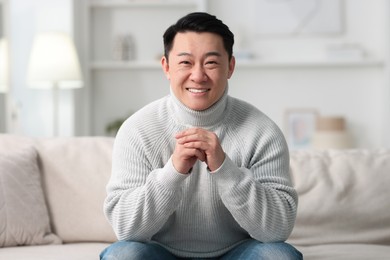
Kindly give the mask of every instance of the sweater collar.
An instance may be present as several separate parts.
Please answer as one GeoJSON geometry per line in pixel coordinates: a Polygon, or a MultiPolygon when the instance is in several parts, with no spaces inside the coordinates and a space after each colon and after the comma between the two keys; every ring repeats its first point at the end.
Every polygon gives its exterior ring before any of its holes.
{"type": "Polygon", "coordinates": [[[174,116],[179,122],[181,124],[192,127],[209,127],[214,125],[221,121],[224,117],[224,113],[227,107],[228,87],[227,85],[224,93],[218,101],[209,108],[201,111],[193,110],[184,105],[174,94],[171,87],[170,89],[171,103],[171,108],[172,106],[174,116]]]}

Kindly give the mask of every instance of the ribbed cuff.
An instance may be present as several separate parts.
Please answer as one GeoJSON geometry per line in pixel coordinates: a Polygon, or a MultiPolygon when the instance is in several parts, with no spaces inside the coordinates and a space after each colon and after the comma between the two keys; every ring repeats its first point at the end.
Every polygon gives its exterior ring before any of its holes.
{"type": "Polygon", "coordinates": [[[190,176],[189,174],[183,174],[177,171],[174,167],[171,158],[170,158],[166,164],[158,174],[157,173],[156,179],[159,183],[168,189],[174,190],[179,188],[182,184],[186,178],[190,176]]]}
{"type": "Polygon", "coordinates": [[[217,181],[217,185],[221,188],[224,189],[230,187],[238,182],[243,178],[242,173],[239,168],[235,164],[227,155],[222,165],[216,170],[212,172],[210,172],[213,178],[217,181]]]}

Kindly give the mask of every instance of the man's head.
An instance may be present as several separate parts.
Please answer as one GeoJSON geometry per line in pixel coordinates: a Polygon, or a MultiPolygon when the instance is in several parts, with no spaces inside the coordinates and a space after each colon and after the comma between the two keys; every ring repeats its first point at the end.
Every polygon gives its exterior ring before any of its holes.
{"type": "Polygon", "coordinates": [[[233,54],[234,35],[225,24],[214,16],[207,13],[198,12],[194,12],[187,15],[178,20],[175,24],[171,25],[165,32],[163,36],[164,46],[164,54],[167,59],[169,58],[169,53],[172,48],[174,39],[177,33],[190,32],[199,32],[197,33],[207,32],[216,34],[222,37],[225,49],[228,54],[229,59],[231,59],[233,54]]]}
{"type": "Polygon", "coordinates": [[[176,97],[185,105],[191,109],[200,111],[210,107],[219,100],[225,91],[228,79],[230,78],[234,70],[235,64],[235,60],[232,54],[232,50],[234,38],[228,27],[215,17],[206,13],[192,13],[180,19],[176,24],[168,28],[164,35],[164,40],[165,54],[161,61],[164,72],[170,81],[172,90],[176,97]]]}

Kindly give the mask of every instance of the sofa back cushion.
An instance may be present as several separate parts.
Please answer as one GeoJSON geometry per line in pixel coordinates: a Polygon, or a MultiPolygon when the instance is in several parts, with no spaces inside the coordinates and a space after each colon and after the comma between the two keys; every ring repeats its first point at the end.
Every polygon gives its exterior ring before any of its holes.
{"type": "Polygon", "coordinates": [[[39,161],[43,177],[43,184],[47,199],[53,227],[55,233],[61,237],[64,242],[84,242],[91,241],[112,242],[116,239],[111,227],[105,217],[103,211],[103,203],[106,196],[105,187],[109,179],[111,172],[111,160],[113,142],[114,138],[94,137],[74,137],[72,138],[46,138],[37,140],[37,149],[39,153],[39,161]]]}
{"type": "Polygon", "coordinates": [[[288,241],[294,244],[303,246],[334,243],[370,243],[390,245],[390,151],[380,150],[373,151],[363,150],[340,150],[338,151],[297,151],[291,153],[291,170],[294,184],[297,190],[299,197],[298,213],[295,227],[288,241]]]}

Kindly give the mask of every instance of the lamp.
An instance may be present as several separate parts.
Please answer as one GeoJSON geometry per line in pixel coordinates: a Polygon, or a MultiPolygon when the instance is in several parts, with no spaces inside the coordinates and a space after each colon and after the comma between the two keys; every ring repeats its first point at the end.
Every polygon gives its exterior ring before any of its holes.
{"type": "Polygon", "coordinates": [[[3,38],[1,38],[0,41],[0,93],[4,93],[7,92],[8,88],[9,81],[8,80],[9,75],[8,66],[8,46],[7,41],[3,38]]]}
{"type": "Polygon", "coordinates": [[[83,86],[82,76],[81,72],[80,65],[74,44],[68,34],[60,32],[46,32],[37,34],[34,39],[29,61],[27,77],[27,84],[32,88],[53,88],[53,132],[55,136],[58,135],[58,88],[79,88],[83,86]]]}

